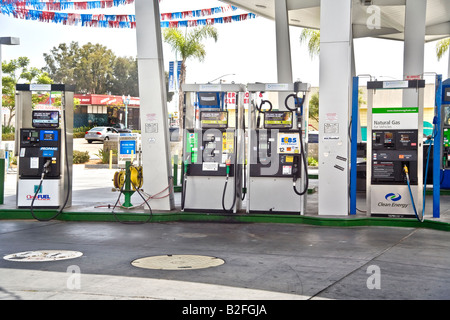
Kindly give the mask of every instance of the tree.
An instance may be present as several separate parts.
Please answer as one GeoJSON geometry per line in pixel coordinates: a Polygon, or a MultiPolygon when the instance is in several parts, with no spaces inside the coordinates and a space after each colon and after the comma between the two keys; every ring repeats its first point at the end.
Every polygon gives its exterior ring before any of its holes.
{"type": "Polygon", "coordinates": [[[77,91],[81,93],[100,94],[108,93],[111,86],[111,82],[113,78],[113,67],[116,58],[112,51],[105,46],[98,44],[93,45],[93,44],[89,42],[81,47],[78,53],[77,66],[74,70],[74,80],[77,87],[77,91]]]}
{"type": "MultiPolygon", "coordinates": [[[[1,105],[9,110],[9,118],[7,123],[7,127],[11,126],[11,121],[15,114],[15,101],[16,85],[20,80],[24,80],[25,83],[31,83],[33,82],[41,84],[50,84],[54,82],[47,73],[42,71],[37,68],[29,66],[30,62],[29,57],[19,57],[18,59],[14,59],[7,63],[2,61],[2,71],[6,76],[2,76],[2,93],[3,97],[1,105]]],[[[33,103],[38,103],[46,97],[37,95],[32,95],[33,103]]]]}
{"type": "MultiPolygon", "coordinates": [[[[132,57],[118,57],[109,49],[102,45],[89,43],[80,47],[76,41],[69,44],[62,43],[52,49],[49,54],[44,54],[44,59],[47,65],[42,69],[49,73],[56,83],[61,83],[75,85],[78,93],[93,94],[102,94],[139,96],[138,73],[138,68],[137,59],[132,57]]],[[[173,93],[168,93],[168,102],[172,99],[173,93]]]]}
{"type": "MultiPolygon", "coordinates": [[[[319,92],[315,92],[311,97],[309,103],[309,118],[310,118],[318,122],[319,122],[319,92]]],[[[361,106],[366,104],[367,102],[364,100],[363,95],[364,94],[362,88],[359,88],[358,93],[358,107],[360,108],[361,106]]]]}
{"type": "Polygon", "coordinates": [[[450,43],[450,38],[446,38],[437,42],[436,47],[436,54],[439,61],[443,56],[449,49],[450,43]]]}
{"type": "Polygon", "coordinates": [[[71,42],[69,45],[62,43],[52,49],[49,54],[45,53],[43,54],[46,65],[43,69],[43,71],[47,72],[56,83],[61,83],[69,85],[75,85],[74,72],[77,65],[78,53],[80,49],[77,42],[71,42]]]}
{"type": "Polygon", "coordinates": [[[315,92],[311,97],[309,103],[309,117],[317,122],[319,122],[319,92],[315,92]]]}
{"type": "MultiPolygon", "coordinates": [[[[186,75],[186,60],[193,58],[203,61],[206,56],[205,46],[202,42],[209,38],[213,38],[216,43],[219,36],[215,27],[208,25],[200,28],[196,28],[189,31],[183,32],[179,29],[173,28],[168,28],[163,31],[163,35],[164,41],[170,45],[173,51],[174,51],[181,55],[180,77],[179,81],[180,87],[185,83],[186,75]]],[[[183,99],[184,93],[180,88],[179,93],[179,112],[180,128],[183,128],[183,99]]]]}
{"type": "Polygon", "coordinates": [[[319,55],[320,51],[320,31],[318,30],[308,29],[306,28],[302,30],[300,37],[300,42],[303,43],[307,42],[308,48],[309,53],[311,58],[313,58],[319,55]]]}
{"type": "Polygon", "coordinates": [[[138,75],[137,59],[130,57],[118,57],[115,61],[113,67],[113,77],[111,81],[111,85],[110,89],[111,93],[122,96],[123,95],[139,96],[138,75]]]}
{"type": "Polygon", "coordinates": [[[88,94],[105,94],[109,91],[113,77],[113,67],[116,60],[116,57],[112,51],[103,45],[88,43],[80,47],[77,42],[72,42],[68,45],[63,43],[52,49],[49,54],[44,54],[44,58],[46,65],[43,69],[58,83],[62,83],[76,86],[77,92],[88,94]]]}

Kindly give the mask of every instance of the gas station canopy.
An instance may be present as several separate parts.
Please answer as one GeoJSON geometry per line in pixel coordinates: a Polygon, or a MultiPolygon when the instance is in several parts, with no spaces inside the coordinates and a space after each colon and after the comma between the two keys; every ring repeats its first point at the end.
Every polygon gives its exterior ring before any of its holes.
{"type": "MultiPolygon", "coordinates": [[[[371,37],[395,40],[404,40],[405,14],[405,8],[406,0],[353,0],[352,20],[353,22],[353,38],[371,37]],[[374,13],[373,8],[368,9],[370,5],[378,6],[380,12],[379,27],[375,28],[368,28],[367,22],[374,13]]],[[[426,12],[426,32],[425,41],[428,42],[438,40],[450,36],[450,1],[436,0],[428,0],[426,12]]],[[[293,26],[316,29],[320,29],[320,0],[287,0],[287,5],[289,13],[289,24],[293,26]]],[[[273,20],[275,17],[275,9],[274,0],[225,0],[223,1],[253,13],[273,20]]]]}

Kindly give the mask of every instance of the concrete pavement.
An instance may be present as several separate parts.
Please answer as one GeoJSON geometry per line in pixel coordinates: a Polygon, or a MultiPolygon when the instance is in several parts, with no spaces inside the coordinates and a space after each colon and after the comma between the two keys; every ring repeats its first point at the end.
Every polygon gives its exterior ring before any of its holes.
{"type": "MultiPolygon", "coordinates": [[[[350,300],[371,299],[382,300],[439,299],[446,300],[450,298],[450,233],[431,228],[354,226],[350,227],[322,226],[294,223],[193,222],[182,221],[129,224],[110,222],[53,220],[48,222],[10,219],[0,221],[0,256],[4,257],[13,253],[44,250],[74,250],[84,253],[81,257],[69,260],[42,262],[32,262],[0,260],[0,299],[12,300],[21,299],[46,300],[58,299],[109,300],[115,299],[176,300],[280,300],[329,299],[350,300]],[[139,258],[172,255],[194,255],[216,257],[226,261],[223,265],[194,270],[187,268],[176,271],[138,268],[131,263],[139,258]]],[[[105,169],[85,169],[83,165],[75,165],[72,212],[112,212],[107,206],[115,203],[118,193],[111,191],[113,170],[105,169]]],[[[15,173],[8,173],[3,210],[15,208],[15,173]]],[[[442,201],[443,218],[447,220],[448,200],[444,195],[442,201]]],[[[308,195],[308,205],[313,209],[318,194],[308,195]]],[[[179,205],[179,193],[175,201],[179,205]]],[[[181,314],[181,308],[173,311],[181,314]]],[[[317,214],[310,212],[311,218],[317,214]]]]}

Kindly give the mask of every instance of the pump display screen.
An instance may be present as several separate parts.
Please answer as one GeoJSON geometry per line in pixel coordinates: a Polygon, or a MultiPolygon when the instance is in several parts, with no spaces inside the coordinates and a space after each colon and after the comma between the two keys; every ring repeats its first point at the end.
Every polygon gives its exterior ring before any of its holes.
{"type": "Polygon", "coordinates": [[[46,133],[48,134],[44,134],[44,139],[42,140],[46,140],[49,141],[47,140],[53,141],[54,139],[54,134],[52,133],[46,133]]]}
{"type": "Polygon", "coordinates": [[[293,117],[292,112],[288,111],[268,111],[264,112],[264,128],[267,129],[291,129],[293,124],[292,117],[293,117]]]}
{"type": "Polygon", "coordinates": [[[58,128],[59,126],[59,118],[60,116],[59,111],[55,110],[33,110],[32,115],[32,126],[35,128],[58,128]]]}
{"type": "Polygon", "coordinates": [[[199,108],[220,108],[220,97],[219,93],[215,92],[202,92],[198,93],[198,104],[199,108]]]}
{"type": "Polygon", "coordinates": [[[444,102],[449,103],[450,101],[450,87],[446,87],[444,90],[444,102]]]}
{"type": "Polygon", "coordinates": [[[200,116],[201,124],[202,128],[227,128],[228,126],[228,112],[226,111],[201,111],[200,116]]]}
{"type": "Polygon", "coordinates": [[[393,139],[394,141],[394,136],[392,132],[385,132],[384,137],[384,141],[385,145],[390,145],[394,142],[393,139]]]}

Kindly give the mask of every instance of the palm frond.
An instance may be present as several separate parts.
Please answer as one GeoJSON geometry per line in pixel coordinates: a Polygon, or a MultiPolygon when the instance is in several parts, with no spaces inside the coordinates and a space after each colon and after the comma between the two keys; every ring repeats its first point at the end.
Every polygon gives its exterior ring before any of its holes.
{"type": "Polygon", "coordinates": [[[449,48],[450,42],[450,38],[445,38],[447,39],[440,40],[436,45],[436,53],[438,60],[439,61],[448,50],[449,48]]]}
{"type": "Polygon", "coordinates": [[[303,43],[307,43],[309,53],[311,58],[313,58],[319,55],[320,53],[320,31],[311,29],[306,29],[306,28],[302,30],[300,37],[300,42],[303,43]]]}

